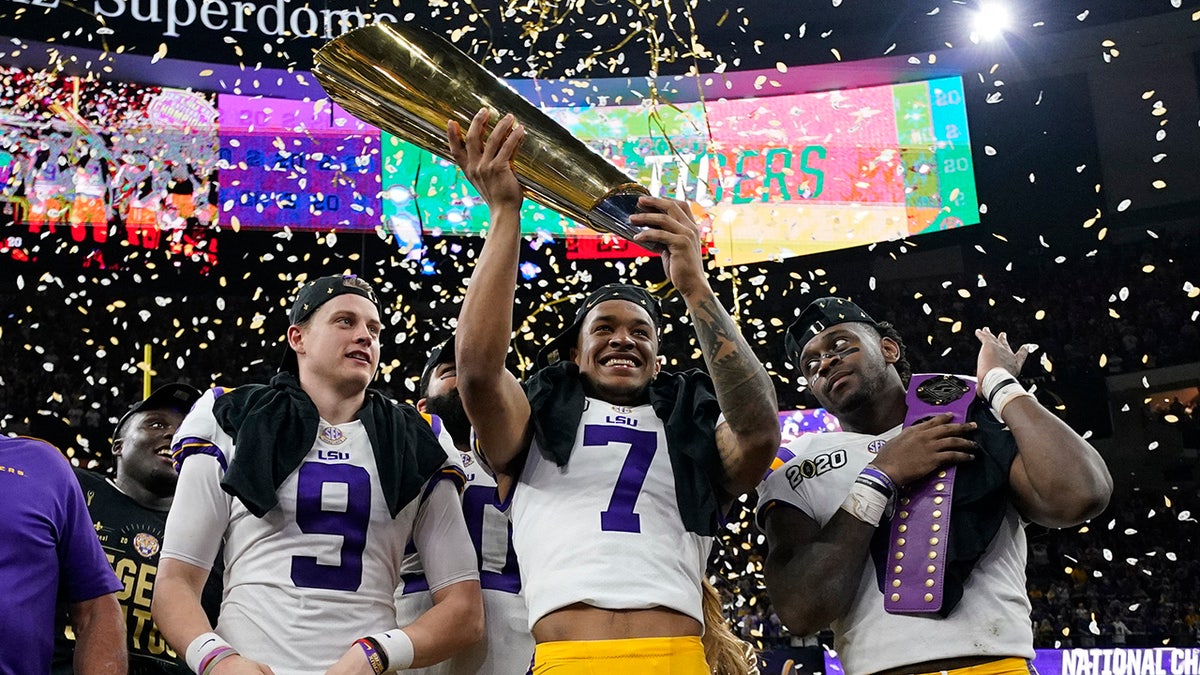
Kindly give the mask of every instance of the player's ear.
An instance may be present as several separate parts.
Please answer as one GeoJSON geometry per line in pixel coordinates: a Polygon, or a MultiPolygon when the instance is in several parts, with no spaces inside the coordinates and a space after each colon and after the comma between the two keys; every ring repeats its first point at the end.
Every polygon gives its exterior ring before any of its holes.
{"type": "Polygon", "coordinates": [[[427,413],[426,403],[428,398],[422,398],[417,401],[416,406],[417,410],[421,413],[427,413]]]}
{"type": "Polygon", "coordinates": [[[889,337],[882,337],[880,340],[880,347],[886,363],[890,364],[894,364],[898,362],[900,358],[900,348],[898,343],[893,339],[889,337]]]}
{"type": "Polygon", "coordinates": [[[304,330],[298,325],[291,325],[287,330],[286,336],[289,347],[298,353],[303,353],[303,346],[304,330]]]}

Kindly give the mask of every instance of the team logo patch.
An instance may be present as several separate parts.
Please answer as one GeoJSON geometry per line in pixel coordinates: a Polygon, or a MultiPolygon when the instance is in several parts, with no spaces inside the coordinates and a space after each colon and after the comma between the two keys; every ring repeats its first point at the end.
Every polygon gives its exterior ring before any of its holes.
{"type": "Polygon", "coordinates": [[[465,468],[473,465],[474,461],[472,457],[469,453],[460,453],[462,462],[465,468]]]}
{"type": "Polygon", "coordinates": [[[870,443],[867,447],[868,451],[873,454],[877,454],[882,447],[886,444],[886,441],[882,439],[876,439],[870,443]]]}
{"type": "Polygon", "coordinates": [[[151,558],[159,553],[160,546],[158,538],[150,534],[142,532],[136,535],[133,540],[134,547],[140,555],[146,558],[151,558]]]}
{"type": "Polygon", "coordinates": [[[321,430],[320,435],[321,440],[330,445],[339,445],[345,441],[347,437],[341,430],[335,427],[326,427],[321,430]]]}

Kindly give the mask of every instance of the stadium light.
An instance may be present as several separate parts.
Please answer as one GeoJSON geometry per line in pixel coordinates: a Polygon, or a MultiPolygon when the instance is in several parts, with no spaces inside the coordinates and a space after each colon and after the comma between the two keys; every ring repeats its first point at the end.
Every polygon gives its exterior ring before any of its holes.
{"type": "Polygon", "coordinates": [[[991,41],[1001,36],[1011,25],[1011,16],[1007,5],[994,2],[981,3],[975,13],[971,38],[972,42],[991,41]]]}

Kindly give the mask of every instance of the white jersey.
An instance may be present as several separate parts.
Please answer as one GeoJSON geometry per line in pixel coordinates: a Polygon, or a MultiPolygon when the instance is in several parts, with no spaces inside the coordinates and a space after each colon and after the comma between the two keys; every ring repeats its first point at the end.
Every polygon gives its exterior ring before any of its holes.
{"type": "Polygon", "coordinates": [[[649,405],[627,408],[588,397],[568,465],[560,468],[533,443],[524,467],[513,488],[509,507],[514,527],[513,540],[521,566],[521,576],[529,612],[529,628],[548,613],[577,602],[608,609],[643,609],[661,606],[681,612],[702,623],[701,584],[712,539],[687,531],[682,522],[663,424],[649,405]]]}
{"type": "MultiPolygon", "coordinates": [[[[848,614],[832,622],[835,646],[847,674],[855,675],[933,660],[967,656],[1034,657],[1030,615],[1031,608],[1025,589],[1026,542],[1023,523],[1011,503],[999,530],[966,581],[962,598],[947,618],[886,613],[874,565],[869,555],[848,614]]],[[[843,432],[802,435],[782,450],[772,470],[758,488],[758,520],[761,528],[773,509],[795,507],[824,527],[839,509],[861,469],[872,460],[884,442],[897,436],[902,428],[898,426],[879,436],[843,432]]]]}
{"type": "MultiPolygon", "coordinates": [[[[416,675],[520,675],[529,669],[535,644],[530,633],[516,555],[512,545],[512,527],[508,517],[497,506],[496,482],[481,466],[474,451],[459,453],[467,477],[462,497],[463,513],[474,547],[479,568],[486,622],[484,639],[445,661],[431,667],[404,671],[416,675]]],[[[419,554],[412,548],[402,567],[402,584],[396,595],[397,625],[408,625],[433,605],[419,554]]]]}
{"type": "MultiPolygon", "coordinates": [[[[167,522],[161,557],[175,558],[205,569],[210,568],[224,538],[224,595],[216,631],[246,657],[270,665],[277,675],[317,675],[325,672],[359,637],[396,627],[393,593],[399,582],[404,547],[414,533],[419,543],[433,537],[467,537],[453,482],[431,479],[420,495],[392,519],[381,488],[373,452],[365,429],[359,420],[335,426],[321,422],[317,440],[298,468],[284,480],[277,492],[279,504],[260,519],[218,485],[237,449],[213,417],[213,404],[221,389],[206,392],[180,426],[175,437],[175,448],[194,452],[183,462],[175,501],[167,522]],[[451,513],[451,518],[426,517],[426,513],[451,513]]],[[[430,574],[435,589],[479,577],[473,565],[441,560],[430,574]]],[[[448,460],[442,472],[457,471],[448,460]]]]}

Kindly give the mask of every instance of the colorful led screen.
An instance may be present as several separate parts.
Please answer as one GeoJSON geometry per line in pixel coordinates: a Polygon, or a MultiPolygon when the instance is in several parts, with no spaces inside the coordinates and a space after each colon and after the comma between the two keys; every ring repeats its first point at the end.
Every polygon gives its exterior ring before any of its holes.
{"type": "Polygon", "coordinates": [[[840,431],[841,429],[838,419],[822,408],[787,410],[778,413],[782,439],[781,444],[786,445],[791,441],[807,433],[818,433],[840,431]]]}
{"type": "MultiPolygon", "coordinates": [[[[848,247],[978,223],[978,209],[961,78],[954,77],[923,82],[816,93],[679,104],[544,109],[553,118],[654,193],[690,200],[701,208],[710,250],[719,264],[739,264],[848,247]]],[[[487,225],[486,209],[453,166],[397,138],[384,134],[383,185],[385,219],[409,232],[476,234],[487,225]]],[[[526,234],[594,238],[596,234],[537,205],[527,204],[523,223],[526,234]]],[[[574,257],[632,256],[644,253],[636,247],[612,242],[574,241],[567,250],[574,257]]]]}
{"type": "MultiPolygon", "coordinates": [[[[487,226],[487,209],[456,166],[359,121],[327,100],[304,101],[225,94],[212,94],[0,70],[0,130],[0,201],[8,221],[29,225],[31,233],[62,226],[75,241],[103,244],[110,231],[136,245],[155,248],[165,241],[197,240],[208,227],[389,232],[403,249],[419,250],[423,235],[476,234],[487,226]]],[[[720,266],[754,262],[865,244],[978,223],[978,209],[961,78],[825,92],[667,104],[545,108],[546,113],[653,193],[690,201],[703,229],[706,248],[720,266]]],[[[522,222],[525,234],[565,240],[570,258],[633,257],[647,252],[629,242],[602,236],[528,200],[522,222]]]]}
{"type": "Polygon", "coordinates": [[[712,247],[719,263],[733,264],[798,255],[853,246],[978,223],[978,210],[961,79],[956,77],[924,82],[768,98],[719,101],[708,105],[708,123],[713,135],[700,172],[712,177],[697,201],[712,209],[712,247]]]}
{"type": "Polygon", "coordinates": [[[241,227],[254,228],[324,230],[374,230],[380,224],[379,197],[379,131],[353,117],[327,99],[310,102],[221,94],[218,98],[220,154],[220,196],[223,220],[241,227]]]}
{"type": "Polygon", "coordinates": [[[216,126],[218,114],[210,95],[177,89],[108,81],[93,76],[79,77],[0,66],[0,222],[17,226],[6,235],[5,248],[17,251],[29,242],[47,234],[69,240],[92,251],[111,242],[215,261],[215,245],[211,228],[221,222],[216,203],[216,126]]]}

